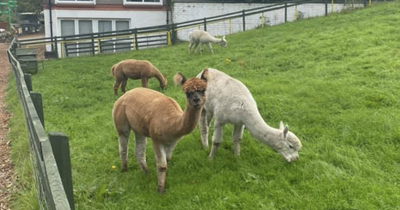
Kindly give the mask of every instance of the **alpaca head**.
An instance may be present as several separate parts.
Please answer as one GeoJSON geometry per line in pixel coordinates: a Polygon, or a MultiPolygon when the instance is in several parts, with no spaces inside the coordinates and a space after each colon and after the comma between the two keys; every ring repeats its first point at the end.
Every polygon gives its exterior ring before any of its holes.
{"type": "Polygon", "coordinates": [[[165,90],[167,83],[167,78],[163,76],[162,75],[163,79],[163,80],[160,84],[160,88],[163,90],[165,90]]]}
{"type": "Polygon", "coordinates": [[[283,133],[280,135],[281,139],[274,145],[274,149],[279,153],[285,158],[287,162],[291,162],[296,161],[299,157],[299,153],[297,152],[301,149],[302,145],[300,141],[297,137],[296,135],[289,131],[289,127],[288,126],[284,126],[283,122],[280,122],[280,125],[279,130],[283,133]]]}
{"type": "Polygon", "coordinates": [[[177,73],[174,77],[174,81],[176,85],[182,85],[182,89],[185,93],[186,95],[186,99],[190,106],[196,109],[200,109],[204,106],[206,99],[205,92],[207,85],[207,80],[208,70],[204,70],[201,79],[197,78],[191,78],[187,80],[186,79],[183,75],[182,73],[177,73]]]}
{"type": "Polygon", "coordinates": [[[220,43],[219,43],[221,47],[227,47],[227,42],[225,38],[225,37],[224,35],[221,39],[220,43]]]}

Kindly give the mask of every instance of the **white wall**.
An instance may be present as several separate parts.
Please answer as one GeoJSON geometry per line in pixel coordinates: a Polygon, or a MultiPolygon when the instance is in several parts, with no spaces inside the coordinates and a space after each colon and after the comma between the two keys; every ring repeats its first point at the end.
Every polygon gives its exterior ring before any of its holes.
{"type": "MultiPolygon", "coordinates": [[[[96,21],[101,20],[130,20],[130,28],[136,28],[152,26],[161,25],[166,25],[166,11],[111,11],[89,10],[64,10],[58,9],[56,10],[52,10],[53,30],[53,36],[61,36],[61,20],[94,20],[93,25],[93,31],[94,33],[98,32],[98,26],[96,21]]],[[[45,36],[50,38],[49,10],[44,10],[45,26],[45,36]]],[[[47,51],[52,50],[48,44],[47,51]]],[[[115,30],[115,26],[113,23],[113,30],[115,30]]]]}
{"type": "MultiPolygon", "coordinates": [[[[184,22],[185,21],[220,15],[259,7],[267,6],[268,4],[251,3],[253,4],[245,3],[230,3],[232,4],[224,3],[174,3],[173,14],[173,19],[174,23],[184,22]]],[[[263,19],[265,24],[274,25],[284,23],[285,12],[283,8],[275,11],[264,12],[264,20],[261,13],[259,14],[246,17],[246,31],[261,26],[263,19]]],[[[243,31],[243,24],[241,16],[240,18],[232,19],[231,22],[226,21],[215,23],[207,24],[207,31],[216,36],[226,35],[243,31]]],[[[287,10],[287,21],[295,21],[295,9],[299,12],[304,13],[304,18],[320,16],[325,15],[325,4],[306,4],[295,7],[289,7],[287,10]]],[[[197,28],[204,29],[202,25],[195,27],[178,31],[178,39],[187,41],[189,32],[197,28]]],[[[333,4],[333,12],[341,11],[344,7],[344,4],[333,4]]],[[[332,5],[328,3],[328,13],[331,13],[332,9],[332,5]]]]}

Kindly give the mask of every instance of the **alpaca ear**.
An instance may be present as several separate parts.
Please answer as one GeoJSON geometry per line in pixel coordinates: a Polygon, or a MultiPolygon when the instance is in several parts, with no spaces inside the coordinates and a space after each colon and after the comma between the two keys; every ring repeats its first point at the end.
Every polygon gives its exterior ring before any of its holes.
{"type": "Polygon", "coordinates": [[[286,138],[289,131],[289,127],[290,126],[286,125],[283,132],[284,134],[285,139],[286,138]]]}
{"type": "Polygon", "coordinates": [[[223,36],[222,39],[226,42],[225,36],[223,36]]]}
{"type": "Polygon", "coordinates": [[[282,121],[280,121],[279,129],[282,130],[284,130],[284,125],[282,121]]]}
{"type": "Polygon", "coordinates": [[[205,68],[203,71],[202,76],[201,74],[201,79],[205,80],[206,81],[207,81],[209,77],[209,73],[208,68],[205,68]]]}
{"type": "Polygon", "coordinates": [[[174,77],[174,82],[176,86],[182,86],[186,81],[186,79],[182,73],[178,72],[174,77]]]}

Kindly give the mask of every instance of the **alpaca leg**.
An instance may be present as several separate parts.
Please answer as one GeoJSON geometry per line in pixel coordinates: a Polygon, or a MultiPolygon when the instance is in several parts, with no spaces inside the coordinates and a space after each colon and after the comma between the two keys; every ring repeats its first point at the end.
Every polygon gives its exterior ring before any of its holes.
{"type": "Polygon", "coordinates": [[[197,54],[198,48],[199,43],[197,41],[194,46],[195,50],[196,55],[197,54]]]}
{"type": "Polygon", "coordinates": [[[174,142],[169,145],[165,145],[166,157],[167,162],[170,162],[172,158],[172,153],[174,149],[177,144],[178,141],[174,142]]]}
{"type": "Polygon", "coordinates": [[[234,125],[233,135],[234,151],[235,156],[240,156],[240,142],[242,138],[243,135],[244,125],[234,125]]]}
{"type": "Polygon", "coordinates": [[[200,49],[200,53],[202,54],[204,50],[204,44],[202,42],[200,49]]]}
{"type": "Polygon", "coordinates": [[[211,43],[208,43],[207,46],[212,53],[213,55],[214,53],[211,43]]]}
{"type": "Polygon", "coordinates": [[[142,87],[146,87],[147,89],[148,79],[147,77],[142,77],[141,79],[142,83],[142,87]]]}
{"type": "Polygon", "coordinates": [[[121,83],[121,81],[117,80],[115,80],[113,88],[114,90],[114,94],[117,95],[118,95],[118,89],[121,83]]]}
{"type": "Polygon", "coordinates": [[[153,147],[156,158],[157,169],[158,177],[158,192],[160,193],[164,193],[165,191],[165,183],[167,167],[166,152],[164,146],[165,145],[154,143],[157,141],[153,139],[153,147]]]}
{"type": "Polygon", "coordinates": [[[128,78],[127,78],[123,80],[121,86],[121,90],[124,94],[126,91],[126,87],[128,78]]]}
{"type": "Polygon", "coordinates": [[[211,122],[214,115],[214,113],[212,112],[207,112],[207,126],[209,127],[211,122]]]}
{"type": "Polygon", "coordinates": [[[118,131],[119,149],[119,151],[121,162],[122,171],[125,172],[127,171],[127,165],[128,159],[127,161],[128,155],[128,143],[130,131],[130,130],[127,125],[126,128],[118,131]]]}
{"type": "Polygon", "coordinates": [[[213,159],[218,148],[222,142],[223,138],[223,128],[224,124],[218,122],[218,120],[215,120],[214,125],[214,133],[212,139],[213,144],[212,145],[211,151],[208,158],[213,159]]]}
{"type": "Polygon", "coordinates": [[[190,42],[188,48],[188,54],[190,54],[191,53],[191,49],[194,45],[194,43],[190,42]]]}
{"type": "Polygon", "coordinates": [[[200,121],[199,125],[201,134],[201,139],[203,147],[208,148],[208,134],[209,128],[207,122],[207,113],[205,109],[203,109],[200,117],[200,121]]]}
{"type": "Polygon", "coordinates": [[[135,155],[138,163],[141,169],[144,173],[147,173],[148,170],[146,162],[146,148],[147,142],[146,137],[135,133],[135,155]]]}

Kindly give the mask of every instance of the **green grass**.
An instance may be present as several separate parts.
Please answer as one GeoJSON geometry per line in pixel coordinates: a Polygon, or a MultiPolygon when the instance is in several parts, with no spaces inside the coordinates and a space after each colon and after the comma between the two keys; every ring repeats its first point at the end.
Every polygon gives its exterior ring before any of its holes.
{"type": "MultiPolygon", "coordinates": [[[[400,209],[400,103],[400,37],[400,2],[377,4],[369,8],[345,14],[336,14],[227,36],[228,48],[214,47],[216,54],[187,55],[187,43],[170,47],[137,51],[122,54],[104,55],[46,61],[43,70],[33,77],[34,90],[43,94],[46,130],[64,132],[70,139],[74,194],[77,209],[364,209],[400,209]],[[176,149],[168,169],[166,195],[157,194],[155,163],[150,139],[147,149],[149,174],[145,175],[138,169],[133,153],[133,145],[131,140],[128,173],[121,173],[117,137],[111,118],[111,111],[116,98],[112,91],[113,79],[110,75],[110,67],[116,62],[127,58],[147,59],[167,75],[169,82],[167,90],[161,92],[175,99],[184,107],[185,96],[179,88],[172,85],[172,76],[180,70],[188,77],[196,76],[204,67],[212,67],[223,71],[245,83],[255,98],[262,116],[269,125],[276,127],[282,119],[302,141],[303,145],[298,162],[288,165],[280,155],[258,142],[246,130],[243,139],[241,158],[234,158],[231,138],[232,126],[225,127],[224,141],[213,162],[207,159],[208,150],[202,149],[198,129],[181,140],[176,149]]],[[[23,119],[19,108],[11,108],[14,115],[10,125],[13,145],[13,157],[21,186],[14,205],[18,209],[31,209],[35,204],[35,190],[31,185],[30,167],[26,162],[27,145],[22,127],[23,119]]],[[[8,90],[9,108],[18,105],[13,85],[8,90]]],[[[130,80],[127,85],[129,89],[139,86],[141,82],[130,80]]],[[[158,82],[152,78],[149,87],[159,91],[158,82]]]]}

